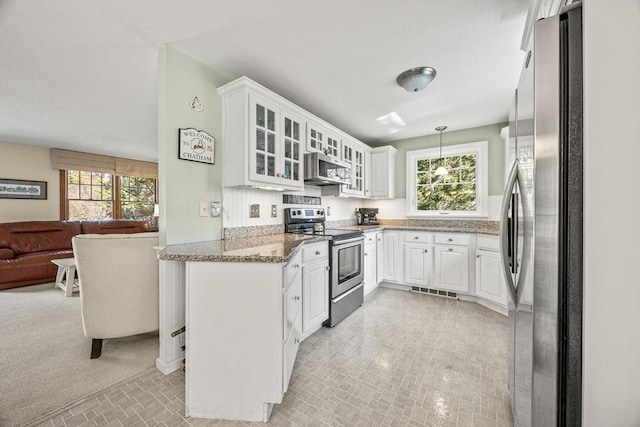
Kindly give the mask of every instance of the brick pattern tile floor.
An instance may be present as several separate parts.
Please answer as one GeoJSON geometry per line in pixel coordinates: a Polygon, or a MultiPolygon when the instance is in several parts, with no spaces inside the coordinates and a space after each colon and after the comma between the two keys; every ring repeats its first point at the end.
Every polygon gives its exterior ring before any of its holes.
{"type": "MultiPolygon", "coordinates": [[[[300,346],[289,389],[281,405],[276,405],[268,425],[275,427],[286,426],[395,426],[512,426],[507,380],[507,318],[473,303],[383,288],[379,288],[365,300],[365,304],[333,329],[323,328],[303,342],[300,346]]],[[[39,427],[62,426],[66,427],[103,426],[216,426],[225,427],[266,425],[261,423],[184,418],[184,372],[180,371],[166,376],[153,369],[135,378],[111,387],[39,423],[39,427]]]]}

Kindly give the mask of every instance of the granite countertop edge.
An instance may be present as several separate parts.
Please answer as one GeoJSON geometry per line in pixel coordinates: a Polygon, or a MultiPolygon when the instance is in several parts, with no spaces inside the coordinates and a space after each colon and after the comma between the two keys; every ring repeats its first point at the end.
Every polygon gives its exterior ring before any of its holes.
{"type": "Polygon", "coordinates": [[[283,255],[268,255],[256,254],[248,255],[225,253],[221,248],[225,241],[221,240],[187,243],[166,246],[163,250],[158,253],[158,259],[164,261],[214,262],[266,263],[285,263],[301,250],[303,245],[331,240],[326,236],[310,236],[302,237],[297,235],[288,242],[270,242],[268,237],[279,236],[284,234],[269,236],[262,236],[262,238],[245,238],[233,239],[234,245],[239,247],[231,252],[242,250],[257,250],[268,245],[283,244],[283,255]]]}

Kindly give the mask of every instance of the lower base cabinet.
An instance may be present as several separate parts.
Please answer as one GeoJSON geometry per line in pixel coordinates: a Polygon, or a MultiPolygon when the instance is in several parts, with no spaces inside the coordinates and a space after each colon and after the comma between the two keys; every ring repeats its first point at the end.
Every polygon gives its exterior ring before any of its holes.
{"type": "Polygon", "coordinates": [[[322,261],[318,261],[302,266],[302,281],[302,341],[322,326],[323,322],[328,319],[329,313],[329,273],[328,258],[322,261]]]}
{"type": "Polygon", "coordinates": [[[456,246],[434,245],[434,258],[435,262],[433,287],[440,289],[456,292],[469,293],[469,251],[468,247],[462,246],[456,246]]]}
{"type": "Polygon", "coordinates": [[[365,233],[364,256],[364,295],[367,295],[377,288],[378,284],[377,279],[377,247],[376,236],[372,233],[365,233]]]}
{"type": "Polygon", "coordinates": [[[185,379],[185,412],[188,417],[267,422],[274,404],[281,403],[286,389],[300,340],[300,298],[301,282],[291,275],[291,282],[285,278],[289,275],[286,265],[280,263],[192,262],[185,262],[185,356],[186,360],[185,379]],[[287,323],[289,331],[285,331],[287,323]]]}
{"type": "Polygon", "coordinates": [[[328,241],[312,243],[305,244],[301,252],[302,282],[302,333],[301,340],[305,339],[316,331],[321,328],[324,321],[328,319],[329,315],[329,256],[328,241]]]}
{"type": "Polygon", "coordinates": [[[507,290],[502,271],[500,256],[499,252],[495,252],[486,250],[478,250],[476,256],[476,292],[477,296],[501,305],[507,307],[507,290]]]}

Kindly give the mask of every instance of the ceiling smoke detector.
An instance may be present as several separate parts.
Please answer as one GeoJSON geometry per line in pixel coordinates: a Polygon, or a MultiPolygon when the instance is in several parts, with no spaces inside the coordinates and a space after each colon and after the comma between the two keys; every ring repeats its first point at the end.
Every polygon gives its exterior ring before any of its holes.
{"type": "Polygon", "coordinates": [[[431,67],[416,67],[403,72],[397,78],[397,84],[409,92],[416,92],[425,88],[436,76],[436,70],[431,67]]]}

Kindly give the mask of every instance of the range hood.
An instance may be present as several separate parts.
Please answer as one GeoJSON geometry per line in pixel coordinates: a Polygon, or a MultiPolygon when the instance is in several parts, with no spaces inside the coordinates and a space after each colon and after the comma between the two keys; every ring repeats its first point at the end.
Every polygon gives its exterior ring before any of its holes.
{"type": "Polygon", "coordinates": [[[351,167],[349,163],[338,160],[318,152],[308,153],[304,155],[304,180],[305,184],[310,185],[323,186],[341,184],[351,184],[351,167]]]}

